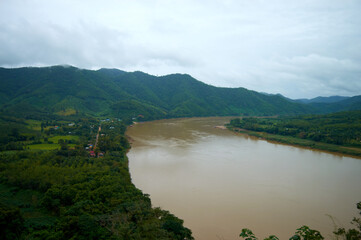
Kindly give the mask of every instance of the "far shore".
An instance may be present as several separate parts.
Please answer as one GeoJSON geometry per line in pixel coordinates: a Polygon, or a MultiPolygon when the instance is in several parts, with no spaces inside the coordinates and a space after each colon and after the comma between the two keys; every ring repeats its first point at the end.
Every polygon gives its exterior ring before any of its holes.
{"type": "Polygon", "coordinates": [[[271,142],[284,144],[309,149],[319,150],[325,152],[345,156],[361,159],[361,149],[344,146],[313,141],[311,140],[303,139],[287,136],[271,134],[263,132],[259,132],[242,129],[238,128],[226,127],[230,130],[237,133],[247,134],[247,135],[260,138],[271,142]]]}

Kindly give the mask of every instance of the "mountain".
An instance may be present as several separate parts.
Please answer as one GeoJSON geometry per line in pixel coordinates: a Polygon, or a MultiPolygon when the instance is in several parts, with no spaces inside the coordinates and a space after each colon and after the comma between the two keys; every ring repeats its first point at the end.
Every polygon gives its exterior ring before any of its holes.
{"type": "Polygon", "coordinates": [[[69,115],[80,114],[100,116],[111,116],[123,118],[140,117],[145,120],[176,117],[241,115],[264,115],[312,113],[316,111],[312,107],[302,104],[291,102],[281,96],[275,95],[266,95],[243,88],[220,88],[208,85],[197,80],[186,74],[174,74],[158,77],[141,72],[126,72],[115,69],[101,69],[96,71],[81,69],[69,66],[52,66],[54,67],[32,68],[34,67],[12,69],[0,68],[0,109],[4,114],[17,115],[24,117],[33,117],[38,116],[45,117],[50,114],[61,115],[69,115]]]}
{"type": "Polygon", "coordinates": [[[320,96],[315,98],[309,99],[296,99],[295,101],[297,102],[309,104],[310,103],[334,103],[342,101],[347,99],[351,97],[339,96],[322,97],[320,96]]]}
{"type": "Polygon", "coordinates": [[[318,112],[321,113],[329,113],[343,111],[357,110],[361,110],[361,95],[357,96],[351,97],[344,99],[346,100],[338,101],[333,103],[315,102],[308,104],[309,105],[318,112]]]}
{"type": "Polygon", "coordinates": [[[289,100],[291,101],[305,104],[309,106],[315,111],[318,113],[330,113],[344,111],[357,110],[361,110],[361,95],[357,96],[349,97],[340,96],[320,97],[321,96],[311,99],[303,99],[289,100]]]}

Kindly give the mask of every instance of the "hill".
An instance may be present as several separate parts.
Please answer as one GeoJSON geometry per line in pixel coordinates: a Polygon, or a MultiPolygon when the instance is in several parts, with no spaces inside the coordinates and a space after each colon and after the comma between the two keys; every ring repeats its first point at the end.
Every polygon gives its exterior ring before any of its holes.
{"type": "Polygon", "coordinates": [[[297,102],[304,103],[334,103],[342,101],[348,99],[349,97],[340,96],[336,96],[324,97],[320,96],[315,98],[309,99],[298,99],[294,100],[297,102]]]}
{"type": "Polygon", "coordinates": [[[358,95],[360,96],[334,98],[330,97],[329,99],[325,98],[317,98],[320,100],[316,100],[306,104],[310,106],[314,109],[319,113],[330,113],[344,111],[361,110],[361,95],[358,95]],[[340,99],[344,98],[344,100],[340,99]]]}
{"type": "Polygon", "coordinates": [[[358,96],[348,97],[332,96],[334,97],[319,97],[311,99],[305,99],[291,100],[293,101],[302,102],[308,106],[309,106],[315,111],[318,113],[331,113],[345,111],[361,110],[361,95],[358,96]]]}
{"type": "Polygon", "coordinates": [[[104,115],[124,118],[141,116],[145,120],[161,118],[200,116],[247,115],[303,114],[313,112],[311,107],[291,102],[281,96],[273,95],[269,96],[242,88],[219,88],[205,84],[185,74],[174,74],[158,77],[141,72],[126,72],[115,69],[101,69],[96,71],[80,69],[69,66],[52,66],[54,67],[32,68],[34,67],[12,69],[0,68],[0,108],[3,113],[25,117],[35,117],[34,115],[45,117],[50,114],[60,115],[72,115],[76,114],[93,115],[104,115]]]}

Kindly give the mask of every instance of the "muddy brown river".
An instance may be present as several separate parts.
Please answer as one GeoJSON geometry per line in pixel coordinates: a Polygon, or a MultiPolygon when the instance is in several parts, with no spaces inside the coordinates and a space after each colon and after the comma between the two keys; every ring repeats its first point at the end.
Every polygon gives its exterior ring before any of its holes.
{"type": "Polygon", "coordinates": [[[350,227],[349,223],[358,213],[355,204],[361,200],[361,160],[353,158],[269,142],[214,127],[225,124],[231,118],[193,118],[189,119],[163,120],[138,124],[128,129],[127,133],[134,141],[128,154],[130,170],[133,183],[145,193],[150,194],[153,206],[168,210],[183,220],[186,227],[191,229],[196,240],[229,240],[238,239],[242,228],[250,228],[260,238],[266,237],[272,234],[276,235],[281,239],[289,239],[296,230],[303,225],[319,230],[326,239],[333,239],[331,235],[334,228],[334,222],[339,226],[350,227]]]}

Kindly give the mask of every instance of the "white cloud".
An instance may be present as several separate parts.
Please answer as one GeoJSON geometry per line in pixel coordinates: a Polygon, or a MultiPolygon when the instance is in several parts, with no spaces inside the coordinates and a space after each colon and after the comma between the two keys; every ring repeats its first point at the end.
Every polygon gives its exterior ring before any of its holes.
{"type": "MultiPolygon", "coordinates": [[[[264,63],[264,72],[269,74],[268,78],[273,82],[277,83],[278,91],[284,94],[289,94],[296,97],[311,97],[319,95],[321,91],[324,95],[331,95],[335,94],[344,95],[356,95],[360,94],[361,84],[360,78],[361,74],[361,64],[348,59],[339,59],[322,56],[315,54],[311,54],[307,56],[300,56],[289,58],[274,59],[264,63]]],[[[264,79],[268,76],[264,75],[259,78],[264,79]]],[[[272,91],[277,91],[274,87],[272,91]]]]}

